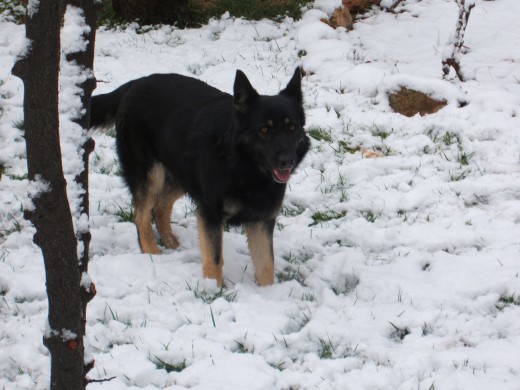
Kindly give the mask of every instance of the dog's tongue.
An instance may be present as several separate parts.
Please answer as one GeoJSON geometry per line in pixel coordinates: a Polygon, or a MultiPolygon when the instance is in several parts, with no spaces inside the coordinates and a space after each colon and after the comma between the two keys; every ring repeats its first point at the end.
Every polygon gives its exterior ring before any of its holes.
{"type": "Polygon", "coordinates": [[[283,183],[287,183],[290,178],[292,170],[290,169],[273,169],[274,174],[279,181],[283,183]]]}

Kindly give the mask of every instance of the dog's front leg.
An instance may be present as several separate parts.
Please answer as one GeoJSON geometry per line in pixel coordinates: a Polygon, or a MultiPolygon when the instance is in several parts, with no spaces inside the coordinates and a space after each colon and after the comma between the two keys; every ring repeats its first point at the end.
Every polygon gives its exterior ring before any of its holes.
{"type": "Polygon", "coordinates": [[[215,222],[206,218],[200,210],[197,213],[197,219],[199,231],[201,255],[203,264],[203,276],[206,278],[215,279],[220,287],[222,286],[223,282],[222,270],[224,261],[222,254],[223,222],[215,222]]]}
{"type": "Polygon", "coordinates": [[[273,235],[275,223],[275,219],[271,220],[263,221],[252,223],[248,223],[244,225],[247,237],[249,248],[255,269],[255,273],[257,282],[260,286],[270,285],[274,283],[274,264],[273,241],[273,235]]]}

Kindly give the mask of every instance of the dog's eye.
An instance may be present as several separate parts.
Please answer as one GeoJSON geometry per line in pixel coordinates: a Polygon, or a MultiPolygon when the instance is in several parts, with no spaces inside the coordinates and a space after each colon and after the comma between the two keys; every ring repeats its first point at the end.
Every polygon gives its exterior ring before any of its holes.
{"type": "Polygon", "coordinates": [[[289,127],[288,127],[290,131],[294,131],[295,129],[296,128],[294,124],[290,124],[289,127]]]}
{"type": "Polygon", "coordinates": [[[269,128],[265,127],[261,128],[261,133],[265,134],[269,133],[269,128]]]}

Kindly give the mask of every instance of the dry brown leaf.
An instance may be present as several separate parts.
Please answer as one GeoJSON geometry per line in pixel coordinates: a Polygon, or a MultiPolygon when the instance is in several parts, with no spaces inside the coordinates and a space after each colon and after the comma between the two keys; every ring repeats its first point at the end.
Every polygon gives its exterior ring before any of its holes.
{"type": "Polygon", "coordinates": [[[368,158],[376,158],[385,157],[383,156],[385,155],[380,152],[375,151],[367,149],[363,147],[360,148],[360,149],[362,153],[363,157],[368,158]]]}

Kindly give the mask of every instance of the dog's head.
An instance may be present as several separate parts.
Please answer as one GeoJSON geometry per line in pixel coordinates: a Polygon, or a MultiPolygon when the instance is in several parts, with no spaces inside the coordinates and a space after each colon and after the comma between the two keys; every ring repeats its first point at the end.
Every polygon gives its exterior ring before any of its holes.
{"type": "Polygon", "coordinates": [[[293,171],[301,161],[307,152],[310,144],[309,139],[304,131],[305,119],[301,87],[301,69],[297,68],[287,86],[278,95],[272,96],[259,95],[242,71],[237,70],[234,86],[234,104],[235,118],[238,129],[238,141],[256,161],[258,165],[263,172],[272,176],[273,180],[279,183],[287,183],[293,171]]]}

